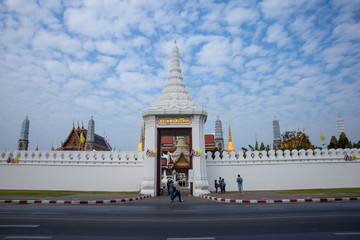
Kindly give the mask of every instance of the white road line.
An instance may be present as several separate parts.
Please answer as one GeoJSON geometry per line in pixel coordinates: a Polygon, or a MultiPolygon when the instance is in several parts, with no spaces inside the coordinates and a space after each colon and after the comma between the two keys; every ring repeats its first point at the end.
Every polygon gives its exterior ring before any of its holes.
{"type": "Polygon", "coordinates": [[[192,238],[167,238],[167,240],[214,240],[217,238],[213,237],[196,237],[192,238]]]}
{"type": "Polygon", "coordinates": [[[51,239],[54,237],[48,236],[5,236],[4,240],[5,239],[51,239]]]}
{"type": "Polygon", "coordinates": [[[29,214],[36,215],[63,215],[68,213],[58,212],[32,212],[29,214]]]}
{"type": "Polygon", "coordinates": [[[174,210],[174,212],[197,212],[200,210],[174,210]]]}
{"type": "Polygon", "coordinates": [[[0,225],[0,228],[36,228],[40,226],[41,225],[0,225]]]}
{"type": "Polygon", "coordinates": [[[332,234],[342,236],[355,235],[360,235],[360,232],[342,232],[340,233],[334,233],[332,234]]]}

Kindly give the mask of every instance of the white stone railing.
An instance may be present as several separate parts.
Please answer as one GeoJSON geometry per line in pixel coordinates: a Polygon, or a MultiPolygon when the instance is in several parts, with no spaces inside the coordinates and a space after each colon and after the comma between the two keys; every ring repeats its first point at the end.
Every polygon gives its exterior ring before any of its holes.
{"type": "Polygon", "coordinates": [[[132,165],[143,166],[145,156],[143,152],[130,152],[120,151],[116,152],[104,151],[0,151],[0,165],[9,164],[20,164],[55,165],[103,165],[126,166],[132,165]]]}
{"type": "MultiPolygon", "coordinates": [[[[293,151],[285,150],[286,151],[278,150],[270,150],[269,152],[263,151],[249,151],[245,152],[245,158],[243,151],[236,152],[232,152],[229,154],[223,151],[223,158],[220,158],[220,153],[218,152],[215,153],[215,157],[213,160],[211,152],[207,152],[205,157],[206,159],[207,165],[239,164],[247,164],[251,163],[256,164],[276,163],[309,162],[341,162],[350,161],[344,159],[344,155],[352,156],[354,155],[358,158],[360,158],[360,149],[327,149],[319,150],[321,149],[310,150],[312,149],[307,150],[301,149],[303,150],[291,150],[293,151]]],[[[360,162],[360,159],[356,160],[360,162]]]]}

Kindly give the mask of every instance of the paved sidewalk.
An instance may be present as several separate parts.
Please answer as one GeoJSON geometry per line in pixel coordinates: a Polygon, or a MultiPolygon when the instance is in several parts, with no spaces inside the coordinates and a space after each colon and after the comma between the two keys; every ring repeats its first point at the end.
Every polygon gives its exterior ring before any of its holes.
{"type": "MultiPolygon", "coordinates": [[[[337,198],[352,197],[360,196],[360,193],[345,193],[323,194],[284,194],[269,192],[245,192],[245,195],[243,196],[236,192],[232,192],[223,194],[212,192],[206,196],[214,198],[230,199],[239,200],[270,200],[293,199],[307,199],[335,197],[337,198]]],[[[133,198],[129,201],[132,201],[141,196],[135,193],[131,193],[127,194],[126,193],[116,194],[98,194],[90,193],[88,194],[77,194],[65,196],[53,197],[45,197],[23,196],[0,196],[0,199],[15,200],[20,200],[24,199],[31,200],[54,201],[80,202],[101,201],[105,201],[126,199],[133,198]]],[[[164,195],[159,197],[142,199],[141,201],[151,202],[155,203],[158,202],[165,202],[169,201],[169,197],[166,192],[164,195]]],[[[182,198],[188,203],[195,201],[199,201],[200,198],[196,198],[189,196],[189,190],[181,190],[182,198]]],[[[209,201],[204,199],[203,201],[209,201]]]]}
{"type": "Polygon", "coordinates": [[[211,192],[211,193],[206,196],[209,196],[219,198],[231,199],[242,200],[269,200],[290,199],[308,199],[319,198],[336,197],[338,198],[345,197],[360,196],[360,193],[341,193],[327,194],[329,193],[323,194],[284,194],[269,192],[245,192],[245,195],[243,196],[236,192],[226,193],[224,194],[211,192]]]}
{"type": "Polygon", "coordinates": [[[44,197],[24,196],[0,196],[0,199],[8,199],[19,200],[23,199],[34,200],[58,200],[73,201],[77,200],[84,201],[90,201],[94,200],[96,201],[101,200],[105,200],[122,199],[127,198],[140,197],[140,195],[138,194],[133,193],[125,194],[127,193],[115,194],[105,194],[107,193],[101,194],[96,194],[91,193],[87,194],[77,194],[64,196],[50,197],[44,197]]]}

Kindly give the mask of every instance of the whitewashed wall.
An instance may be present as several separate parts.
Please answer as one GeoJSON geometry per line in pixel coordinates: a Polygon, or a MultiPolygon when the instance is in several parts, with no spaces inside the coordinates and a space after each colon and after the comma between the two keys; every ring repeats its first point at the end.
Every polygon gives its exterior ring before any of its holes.
{"type": "MultiPolygon", "coordinates": [[[[46,151],[0,151],[0,189],[71,190],[94,191],[139,191],[138,187],[142,182],[145,173],[144,162],[145,157],[144,152],[68,152],[46,151]],[[9,157],[13,159],[18,155],[19,163],[6,163],[9,157]]],[[[225,178],[228,191],[237,191],[237,186],[235,180],[239,173],[244,179],[244,190],[272,190],[326,188],[360,187],[360,160],[354,161],[344,161],[344,155],[355,155],[360,159],[360,149],[331,149],[325,150],[276,151],[270,151],[269,156],[264,152],[247,152],[245,159],[242,152],[225,154],[222,160],[218,155],[213,160],[209,152],[206,156],[206,168],[210,191],[214,191],[214,180],[220,177],[225,178]]]]}
{"type": "Polygon", "coordinates": [[[220,176],[225,179],[227,191],[237,191],[237,184],[235,180],[239,173],[244,180],[244,190],[276,190],[299,189],[330,188],[360,187],[360,160],[354,161],[348,161],[344,160],[345,154],[360,157],[360,149],[342,149],[318,150],[314,151],[310,150],[276,151],[270,151],[268,157],[266,151],[260,152],[246,152],[245,159],[242,152],[228,154],[224,153],[224,157],[220,160],[218,152],[214,160],[208,151],[206,158],[209,187],[210,191],[214,191],[214,179],[218,180],[220,176]]]}
{"type": "Polygon", "coordinates": [[[78,152],[65,151],[61,152],[57,151],[16,151],[12,152],[4,151],[0,153],[0,189],[15,189],[38,190],[71,190],[94,191],[138,191],[144,171],[144,156],[143,152],[78,152]],[[6,163],[9,157],[13,159],[18,155],[19,163],[6,163]]]}

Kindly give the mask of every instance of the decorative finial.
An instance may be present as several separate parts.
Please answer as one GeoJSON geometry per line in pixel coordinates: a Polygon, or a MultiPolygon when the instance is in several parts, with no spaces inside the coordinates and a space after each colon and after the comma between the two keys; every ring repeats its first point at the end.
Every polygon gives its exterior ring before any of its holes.
{"type": "Polygon", "coordinates": [[[176,40],[175,39],[174,44],[176,44],[176,40]]]}
{"type": "Polygon", "coordinates": [[[229,129],[228,143],[227,146],[227,153],[229,153],[235,151],[234,146],[232,140],[231,134],[230,123],[230,115],[228,111],[228,115],[229,129]]]}
{"type": "Polygon", "coordinates": [[[144,141],[143,132],[143,118],[141,118],[141,133],[140,140],[138,146],[138,151],[143,151],[143,139],[144,141]]]}

